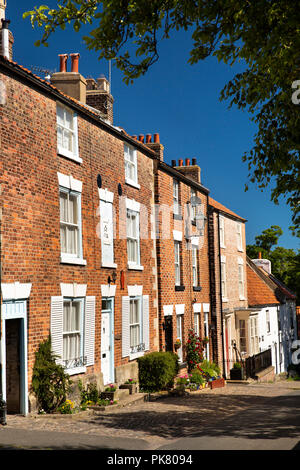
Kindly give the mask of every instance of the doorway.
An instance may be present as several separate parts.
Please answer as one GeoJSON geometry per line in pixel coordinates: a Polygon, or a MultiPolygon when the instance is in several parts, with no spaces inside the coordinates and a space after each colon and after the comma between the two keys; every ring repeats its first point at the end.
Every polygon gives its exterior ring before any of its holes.
{"type": "Polygon", "coordinates": [[[4,302],[2,306],[2,335],[1,344],[2,366],[2,387],[3,399],[6,401],[8,414],[22,414],[26,415],[28,411],[27,369],[27,329],[26,306],[26,301],[13,301],[11,302],[4,302]]]}
{"type": "Polygon", "coordinates": [[[114,383],[115,378],[114,369],[114,342],[113,338],[114,313],[114,303],[113,298],[103,298],[102,301],[101,324],[101,371],[103,375],[103,379],[104,385],[114,383]]]}

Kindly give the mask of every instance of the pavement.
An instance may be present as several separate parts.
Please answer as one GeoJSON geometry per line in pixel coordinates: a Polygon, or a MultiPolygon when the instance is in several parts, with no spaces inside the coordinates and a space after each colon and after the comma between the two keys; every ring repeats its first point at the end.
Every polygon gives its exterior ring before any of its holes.
{"type": "Polygon", "coordinates": [[[0,426],[0,450],[65,450],[146,451],[151,452],[155,451],[224,450],[300,450],[300,381],[285,381],[263,384],[227,384],[226,387],[213,390],[207,389],[191,393],[181,397],[165,396],[150,402],[131,402],[126,407],[107,409],[101,412],[87,411],[72,415],[30,415],[26,417],[13,415],[7,416],[7,426],[0,426]]]}

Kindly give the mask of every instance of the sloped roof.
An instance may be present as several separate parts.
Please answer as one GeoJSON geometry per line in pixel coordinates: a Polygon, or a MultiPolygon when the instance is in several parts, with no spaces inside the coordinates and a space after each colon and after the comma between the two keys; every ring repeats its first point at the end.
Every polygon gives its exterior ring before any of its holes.
{"type": "Polygon", "coordinates": [[[248,302],[249,306],[254,306],[274,304],[280,304],[277,298],[273,289],[268,285],[264,281],[258,273],[250,266],[247,261],[247,290],[248,302]]]}
{"type": "Polygon", "coordinates": [[[209,204],[216,209],[222,212],[232,216],[235,218],[239,219],[244,222],[246,222],[246,219],[243,218],[220,203],[210,197],[209,198],[209,204]]]}

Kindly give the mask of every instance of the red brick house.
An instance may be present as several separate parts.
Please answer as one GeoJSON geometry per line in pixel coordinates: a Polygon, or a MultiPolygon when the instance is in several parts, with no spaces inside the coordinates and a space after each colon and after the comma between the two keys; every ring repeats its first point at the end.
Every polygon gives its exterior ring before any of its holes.
{"type": "MultiPolygon", "coordinates": [[[[171,166],[164,163],[162,148],[159,160],[155,162],[155,192],[158,211],[156,220],[158,233],[156,245],[157,249],[158,291],[160,338],[160,349],[173,351],[176,339],[180,340],[181,346],[177,351],[180,361],[184,366],[186,357],[185,350],[189,330],[194,330],[202,339],[210,336],[210,326],[211,322],[210,307],[208,248],[207,212],[208,190],[201,184],[199,167],[194,158],[190,166],[190,160],[186,158],[186,166],[181,159],[177,166],[174,160],[171,166]]],[[[211,355],[210,343],[206,347],[205,355],[209,359],[211,355]]]]}
{"type": "Polygon", "coordinates": [[[73,54],[71,73],[67,71],[67,56],[61,55],[61,71],[53,76],[51,83],[41,79],[8,58],[0,56],[1,104],[0,108],[1,228],[1,291],[2,295],[1,332],[2,391],[10,412],[28,413],[32,405],[30,393],[32,370],[38,345],[51,334],[53,350],[59,355],[68,373],[74,377],[96,378],[100,386],[111,382],[120,383],[137,374],[136,358],[148,351],[159,350],[158,302],[155,240],[147,235],[151,230],[151,212],[154,201],[154,167],[157,157],[155,151],[113,125],[113,102],[106,79],[86,81],[78,71],[78,54],[73,54]]]}

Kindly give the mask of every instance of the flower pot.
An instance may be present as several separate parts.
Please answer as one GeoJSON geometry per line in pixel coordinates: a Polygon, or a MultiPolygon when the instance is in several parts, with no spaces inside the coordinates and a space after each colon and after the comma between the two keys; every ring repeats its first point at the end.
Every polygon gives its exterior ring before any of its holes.
{"type": "Polygon", "coordinates": [[[220,388],[225,386],[225,382],[224,378],[216,378],[216,379],[211,381],[210,383],[209,381],[209,385],[211,389],[220,388]]]}
{"type": "Polygon", "coordinates": [[[130,383],[132,384],[123,384],[118,387],[121,389],[127,389],[129,390],[129,394],[131,395],[135,393],[138,393],[138,384],[134,383],[130,383]]]}

